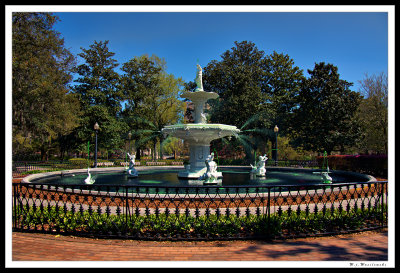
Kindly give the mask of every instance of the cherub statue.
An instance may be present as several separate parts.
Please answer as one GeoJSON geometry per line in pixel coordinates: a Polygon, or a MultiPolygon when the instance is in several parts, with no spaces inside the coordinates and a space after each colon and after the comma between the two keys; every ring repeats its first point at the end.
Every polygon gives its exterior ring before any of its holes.
{"type": "Polygon", "coordinates": [[[135,156],[136,158],[135,154],[130,155],[128,152],[127,154],[130,160],[129,167],[130,169],[134,167],[135,163],[135,156]]]}
{"type": "Polygon", "coordinates": [[[209,183],[214,182],[218,179],[217,166],[216,162],[214,160],[214,154],[213,152],[206,158],[205,162],[207,169],[206,171],[201,178],[202,180],[206,180],[205,184],[206,183],[209,183]]]}
{"type": "Polygon", "coordinates": [[[214,160],[214,154],[213,152],[207,157],[206,162],[206,166],[208,166],[208,170],[212,173],[216,172],[217,170],[217,165],[214,160]]]}
{"type": "Polygon", "coordinates": [[[129,168],[127,171],[130,177],[137,177],[138,175],[138,173],[136,169],[134,168],[135,164],[135,156],[136,158],[135,154],[130,155],[128,152],[127,155],[128,155],[130,159],[129,168]]]}

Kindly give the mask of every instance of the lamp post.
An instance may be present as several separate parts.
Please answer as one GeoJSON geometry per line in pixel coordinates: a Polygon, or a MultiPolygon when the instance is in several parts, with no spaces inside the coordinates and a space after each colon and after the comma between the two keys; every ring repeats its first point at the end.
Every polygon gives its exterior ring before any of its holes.
{"type": "Polygon", "coordinates": [[[277,166],[278,154],[278,146],[277,137],[279,130],[279,129],[276,124],[274,128],[275,136],[275,166],[277,166]]]}
{"type": "Polygon", "coordinates": [[[97,168],[97,136],[99,128],[99,126],[97,122],[96,122],[94,126],[95,134],[95,157],[94,168],[97,168]]]}

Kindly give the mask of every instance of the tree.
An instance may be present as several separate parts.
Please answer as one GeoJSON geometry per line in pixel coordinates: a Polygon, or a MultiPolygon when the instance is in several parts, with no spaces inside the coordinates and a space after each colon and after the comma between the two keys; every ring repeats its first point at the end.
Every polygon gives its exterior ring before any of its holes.
{"type": "MultiPolygon", "coordinates": [[[[274,51],[273,53],[268,56],[266,71],[267,75],[266,79],[268,87],[266,92],[267,98],[264,106],[268,115],[267,115],[273,126],[278,125],[280,129],[280,135],[282,136],[287,135],[287,130],[290,126],[290,118],[294,109],[297,105],[295,99],[299,93],[301,82],[304,78],[302,70],[295,66],[294,65],[294,61],[288,55],[280,54],[274,51]]],[[[272,148],[272,157],[276,158],[277,150],[272,148]]],[[[271,141],[276,149],[276,139],[277,138],[271,137],[271,141]]],[[[279,150],[283,150],[281,146],[279,150]]]]}
{"type": "Polygon", "coordinates": [[[235,47],[221,55],[222,60],[218,62],[214,60],[204,68],[204,85],[206,90],[220,94],[220,98],[209,102],[211,106],[211,122],[229,124],[234,125],[243,130],[241,136],[243,145],[245,139],[253,141],[253,145],[245,145],[246,154],[257,148],[256,146],[265,145],[267,139],[275,140],[272,128],[277,125],[282,128],[281,134],[286,134],[286,130],[289,126],[289,118],[296,105],[295,99],[299,92],[301,83],[304,77],[301,69],[294,65],[294,61],[287,55],[274,52],[269,55],[265,55],[264,51],[258,50],[254,43],[245,41],[239,43],[235,41],[235,47]]]}
{"type": "Polygon", "coordinates": [[[278,125],[280,128],[280,135],[285,134],[285,130],[290,126],[290,116],[297,105],[295,97],[296,98],[300,91],[300,83],[304,80],[303,71],[296,66],[294,66],[294,61],[288,55],[280,54],[274,51],[273,53],[268,56],[266,69],[267,75],[266,79],[268,87],[266,92],[267,96],[267,101],[265,105],[269,110],[269,117],[272,122],[272,125],[278,125]]]}
{"type": "MultiPolygon", "coordinates": [[[[268,89],[266,78],[267,76],[267,60],[264,51],[258,49],[254,43],[246,41],[235,42],[235,46],[221,54],[222,61],[212,60],[203,70],[203,83],[205,91],[211,91],[219,94],[219,98],[213,100],[209,100],[210,109],[210,122],[234,125],[241,129],[247,128],[248,133],[252,136],[241,134],[239,140],[230,143],[243,146],[248,159],[252,157],[251,154],[257,144],[260,137],[265,141],[266,135],[261,135],[255,131],[249,132],[249,128],[260,128],[262,129],[271,127],[268,109],[265,105],[267,98],[266,94],[268,89]]],[[[212,147],[217,146],[222,140],[216,140],[211,143],[212,147]]],[[[241,150],[235,147],[234,150],[241,150]]]]}
{"type": "Polygon", "coordinates": [[[120,101],[122,97],[118,88],[119,76],[114,70],[118,65],[117,61],[112,58],[115,54],[115,53],[109,51],[108,46],[109,41],[101,42],[95,41],[88,49],[80,48],[83,52],[78,54],[78,56],[84,59],[85,63],[77,66],[76,71],[80,77],[75,82],[80,83],[75,86],[75,92],[80,95],[80,100],[85,110],[86,109],[94,105],[102,105],[106,107],[111,116],[116,116],[121,109],[120,101]]]}
{"type": "MultiPolygon", "coordinates": [[[[155,56],[151,58],[147,55],[141,55],[143,56],[135,57],[123,64],[121,69],[124,73],[120,78],[120,87],[124,97],[125,107],[122,112],[122,116],[130,131],[134,132],[133,136],[136,144],[137,154],[137,158],[140,159],[140,149],[144,148],[144,145],[140,143],[137,145],[140,138],[143,138],[143,134],[139,134],[145,127],[149,126],[149,118],[143,111],[146,107],[144,102],[146,95],[156,90],[159,83],[159,75],[163,68],[159,65],[158,67],[153,60],[155,56]]],[[[153,129],[155,130],[154,125],[152,125],[153,129]]]]}
{"type": "Polygon", "coordinates": [[[140,115],[144,107],[144,101],[147,95],[150,93],[156,92],[159,82],[159,75],[164,68],[158,64],[158,67],[153,59],[157,58],[153,55],[151,58],[147,55],[141,55],[143,56],[135,57],[122,65],[122,70],[125,73],[121,76],[120,83],[120,87],[124,97],[125,103],[125,107],[123,113],[123,115],[127,117],[131,116],[135,117],[140,115]]]}
{"type": "Polygon", "coordinates": [[[109,150],[123,145],[124,140],[124,136],[127,130],[125,124],[119,119],[118,115],[122,108],[121,104],[122,94],[119,88],[119,75],[114,70],[118,65],[117,61],[112,58],[115,54],[109,50],[108,45],[109,41],[99,42],[95,41],[88,49],[81,48],[82,52],[77,55],[83,59],[84,63],[76,67],[75,71],[80,77],[75,80],[74,91],[78,96],[84,113],[80,126],[77,130],[77,136],[79,137],[81,145],[81,150],[84,150],[86,143],[90,140],[93,144],[94,136],[94,131],[93,127],[96,122],[101,126],[98,135],[98,140],[99,148],[103,148],[109,150]]]}
{"type": "Polygon", "coordinates": [[[293,143],[306,149],[316,151],[321,153],[325,151],[329,154],[336,149],[344,152],[346,147],[354,145],[358,139],[360,134],[360,127],[357,120],[354,117],[361,98],[359,94],[349,89],[353,84],[339,78],[338,70],[335,66],[322,62],[315,65],[314,70],[307,70],[311,77],[304,80],[298,98],[299,107],[295,109],[292,121],[291,132],[294,139],[293,143]]]}
{"type": "Polygon", "coordinates": [[[242,41],[244,42],[235,42],[236,46],[225,52],[221,55],[222,59],[221,61],[212,60],[203,70],[203,82],[205,90],[215,92],[220,95],[218,99],[209,101],[211,108],[211,114],[210,121],[214,123],[220,123],[233,125],[240,127],[250,118],[255,114],[263,110],[262,106],[265,101],[265,94],[267,87],[265,79],[266,75],[267,62],[264,51],[259,51],[253,42],[242,41]]]}
{"type": "MultiPolygon", "coordinates": [[[[155,154],[157,143],[161,143],[164,139],[161,130],[165,125],[176,123],[183,119],[184,104],[179,98],[182,91],[183,82],[181,78],[176,78],[172,75],[165,72],[166,67],[165,60],[155,56],[142,55],[134,58],[123,65],[122,69],[125,73],[121,78],[121,88],[124,93],[126,101],[126,106],[122,114],[135,134],[137,149],[149,142],[153,143],[153,159],[157,159],[155,154]]],[[[160,156],[162,152],[160,149],[160,156]]]]}
{"type": "Polygon", "coordinates": [[[360,119],[363,133],[363,138],[359,145],[359,148],[364,151],[374,151],[378,153],[383,153],[387,154],[388,150],[388,79],[386,74],[382,72],[381,74],[369,76],[367,73],[363,80],[359,81],[361,85],[360,92],[364,97],[358,110],[358,118],[360,119]]]}
{"type": "Polygon", "coordinates": [[[42,159],[47,159],[49,150],[53,148],[58,138],[69,133],[77,126],[79,117],[79,104],[74,95],[69,92],[68,83],[72,80],[71,71],[75,63],[75,58],[64,46],[64,42],[59,33],[53,30],[53,26],[60,19],[50,13],[31,13],[15,12],[12,18],[12,46],[13,54],[12,58],[13,118],[13,145],[14,153],[23,152],[28,147],[33,148],[29,152],[40,150],[42,159]]]}

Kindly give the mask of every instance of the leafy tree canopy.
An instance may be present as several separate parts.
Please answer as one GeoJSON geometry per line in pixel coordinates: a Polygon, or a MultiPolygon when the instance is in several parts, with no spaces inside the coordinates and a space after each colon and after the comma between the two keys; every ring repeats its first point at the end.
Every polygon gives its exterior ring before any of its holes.
{"type": "Polygon", "coordinates": [[[362,151],[367,152],[372,151],[378,153],[383,153],[387,154],[388,150],[388,81],[387,74],[383,73],[375,75],[365,75],[364,79],[360,80],[361,88],[360,92],[364,95],[364,97],[361,102],[357,115],[361,123],[363,136],[358,146],[362,151]]]}
{"type": "Polygon", "coordinates": [[[47,152],[57,140],[59,136],[68,133],[77,126],[79,114],[79,105],[74,95],[69,93],[68,83],[72,80],[71,71],[75,63],[75,58],[64,46],[64,42],[59,33],[52,29],[58,18],[50,13],[33,13],[15,12],[12,18],[12,46],[13,54],[12,58],[13,120],[13,128],[14,136],[19,136],[14,139],[14,151],[24,150],[28,141],[32,148],[40,149],[44,160],[47,155],[47,152]]]}
{"type": "Polygon", "coordinates": [[[108,45],[109,41],[96,41],[87,49],[81,48],[82,52],[77,55],[84,60],[84,63],[77,66],[75,71],[80,76],[74,81],[77,83],[74,87],[74,91],[79,97],[83,111],[83,117],[77,134],[81,140],[82,151],[88,141],[94,142],[94,131],[93,127],[96,122],[100,125],[98,147],[109,149],[123,145],[123,139],[121,136],[127,131],[125,124],[118,119],[118,114],[122,107],[121,104],[122,96],[121,92],[118,88],[119,80],[119,75],[114,70],[118,65],[117,61],[112,57],[116,54],[108,50],[108,45]]]}
{"type": "Polygon", "coordinates": [[[301,144],[305,149],[316,151],[321,153],[325,151],[329,154],[335,150],[340,150],[344,151],[345,147],[354,145],[358,139],[360,132],[360,127],[358,121],[353,118],[360,102],[361,97],[359,93],[349,90],[352,84],[346,81],[340,79],[337,67],[331,64],[322,63],[316,63],[313,70],[308,70],[310,77],[304,80],[298,98],[299,107],[295,109],[293,118],[291,123],[292,136],[294,136],[294,143],[298,145],[301,144]]]}
{"type": "Polygon", "coordinates": [[[122,70],[126,73],[121,76],[121,87],[126,101],[126,105],[122,115],[125,121],[134,134],[134,138],[137,140],[136,145],[139,147],[144,145],[148,142],[152,142],[155,151],[157,142],[162,142],[164,138],[160,131],[164,126],[182,121],[183,117],[184,103],[179,98],[184,83],[181,78],[176,78],[172,75],[165,72],[166,68],[165,61],[157,56],[142,55],[134,58],[123,64],[122,70]]]}
{"type": "Polygon", "coordinates": [[[256,113],[262,112],[262,105],[266,99],[265,94],[268,88],[265,82],[267,61],[264,52],[259,50],[252,42],[243,41],[243,42],[235,42],[236,46],[225,52],[221,55],[222,61],[213,60],[204,68],[203,75],[204,90],[219,93],[219,98],[213,101],[209,101],[212,107],[210,121],[216,123],[221,123],[234,125],[240,127],[250,118],[256,113]]]}

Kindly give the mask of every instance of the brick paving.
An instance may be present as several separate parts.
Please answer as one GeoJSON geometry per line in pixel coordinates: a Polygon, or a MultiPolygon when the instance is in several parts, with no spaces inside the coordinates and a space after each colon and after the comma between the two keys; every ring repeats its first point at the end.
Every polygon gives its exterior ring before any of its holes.
{"type": "Polygon", "coordinates": [[[386,229],[382,231],[373,231],[327,237],[293,239],[272,242],[254,241],[169,242],[82,238],[69,236],[12,232],[12,261],[152,261],[388,261],[388,233],[386,229]]]}

